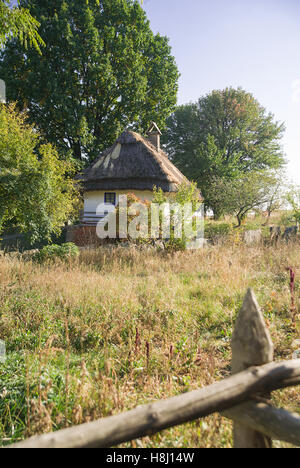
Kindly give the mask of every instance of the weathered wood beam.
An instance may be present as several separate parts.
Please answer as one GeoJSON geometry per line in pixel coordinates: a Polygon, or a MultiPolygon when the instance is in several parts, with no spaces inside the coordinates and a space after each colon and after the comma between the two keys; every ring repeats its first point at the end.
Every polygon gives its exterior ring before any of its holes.
{"type": "Polygon", "coordinates": [[[264,366],[249,369],[210,386],[165,400],[142,406],[127,412],[90,423],[65,429],[61,431],[32,438],[20,443],[9,446],[15,448],[99,448],[109,447],[144,436],[154,434],[168,428],[219,412],[223,411],[245,402],[254,394],[300,384],[300,360],[278,363],[271,363],[264,366]]]}
{"type": "MultiPolygon", "coordinates": [[[[232,341],[232,373],[236,374],[250,367],[266,364],[273,361],[274,347],[262,313],[253,291],[249,289],[245,297],[243,304],[236,321],[232,341]]],[[[272,448],[272,440],[258,431],[254,431],[243,424],[235,423],[233,428],[234,448],[272,448]]]]}
{"type": "Polygon", "coordinates": [[[277,409],[267,404],[261,403],[249,402],[238,406],[223,413],[224,416],[235,421],[244,426],[260,433],[264,434],[271,439],[287,442],[296,446],[300,446],[300,415],[293,413],[291,413],[283,409],[277,409]]]}

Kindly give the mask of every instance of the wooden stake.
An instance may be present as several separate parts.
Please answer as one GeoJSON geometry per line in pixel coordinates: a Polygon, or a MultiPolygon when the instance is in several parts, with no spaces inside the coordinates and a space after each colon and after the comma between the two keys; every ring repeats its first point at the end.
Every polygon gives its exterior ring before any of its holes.
{"type": "MultiPolygon", "coordinates": [[[[274,347],[269,332],[267,328],[261,311],[253,291],[249,289],[246,296],[242,307],[237,319],[232,340],[232,373],[236,374],[250,367],[263,365],[273,361],[274,347]]],[[[272,448],[272,442],[270,438],[239,423],[234,423],[234,448],[272,448]]],[[[265,395],[266,399],[269,396],[265,395]]]]}

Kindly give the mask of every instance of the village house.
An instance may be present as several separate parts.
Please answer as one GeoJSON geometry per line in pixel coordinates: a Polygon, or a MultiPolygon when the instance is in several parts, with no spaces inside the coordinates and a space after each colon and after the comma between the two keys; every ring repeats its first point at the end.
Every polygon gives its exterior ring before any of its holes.
{"type": "Polygon", "coordinates": [[[165,193],[172,193],[177,191],[180,184],[188,182],[186,178],[174,165],[160,147],[160,141],[161,133],[156,124],[152,122],[146,137],[132,131],[124,131],[112,147],[102,153],[78,178],[82,182],[84,202],[84,209],[80,226],[69,230],[68,239],[80,244],[85,244],[88,238],[94,237],[95,226],[107,216],[112,207],[117,206],[121,195],[132,193],[142,200],[152,201],[154,187],[159,188],[165,193]]]}

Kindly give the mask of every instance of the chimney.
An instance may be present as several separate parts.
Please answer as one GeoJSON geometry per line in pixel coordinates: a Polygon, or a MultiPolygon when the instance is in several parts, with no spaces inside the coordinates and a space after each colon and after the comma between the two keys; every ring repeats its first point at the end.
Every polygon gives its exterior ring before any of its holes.
{"type": "Polygon", "coordinates": [[[160,138],[162,134],[155,122],[151,122],[151,124],[147,132],[147,135],[150,142],[154,145],[158,152],[159,150],[160,152],[160,138]]]}

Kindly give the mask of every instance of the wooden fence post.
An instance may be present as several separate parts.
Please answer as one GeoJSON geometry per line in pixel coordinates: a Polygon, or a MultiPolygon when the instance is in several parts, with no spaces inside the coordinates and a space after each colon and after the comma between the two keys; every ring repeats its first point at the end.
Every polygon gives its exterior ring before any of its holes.
{"type": "MultiPolygon", "coordinates": [[[[263,365],[273,361],[273,356],[274,350],[272,341],[261,311],[253,291],[249,289],[246,296],[242,307],[237,319],[232,339],[232,374],[238,373],[250,367],[263,365]]],[[[234,423],[234,448],[272,448],[272,440],[260,433],[248,428],[240,423],[234,423]]]]}

